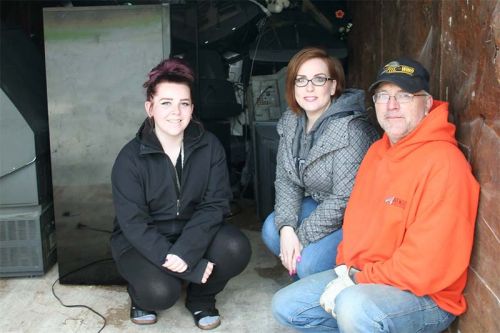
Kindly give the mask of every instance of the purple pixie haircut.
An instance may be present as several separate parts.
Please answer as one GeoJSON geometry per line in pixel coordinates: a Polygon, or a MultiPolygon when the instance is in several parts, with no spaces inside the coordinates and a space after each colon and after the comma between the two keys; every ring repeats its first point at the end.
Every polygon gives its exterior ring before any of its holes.
{"type": "Polygon", "coordinates": [[[162,61],[148,73],[148,80],[142,85],[146,90],[146,96],[147,100],[151,100],[155,94],[157,85],[163,82],[171,82],[185,84],[190,88],[191,95],[191,99],[193,99],[194,72],[193,71],[187,62],[179,58],[169,58],[162,61]]]}

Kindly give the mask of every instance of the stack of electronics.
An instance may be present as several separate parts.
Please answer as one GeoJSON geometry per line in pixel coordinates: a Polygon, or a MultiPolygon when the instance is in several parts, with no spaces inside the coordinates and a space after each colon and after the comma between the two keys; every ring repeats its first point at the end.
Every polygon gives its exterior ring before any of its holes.
{"type": "Polygon", "coordinates": [[[43,72],[37,59],[29,55],[37,54],[20,30],[2,29],[2,44],[6,43],[11,46],[2,51],[1,63],[0,116],[0,195],[0,277],[43,275],[56,261],[55,227],[52,200],[52,187],[50,177],[50,158],[47,119],[42,116],[46,109],[43,81],[36,75],[43,72]],[[18,59],[24,55],[31,59],[18,59]],[[15,64],[24,64],[21,69],[15,64]]]}
{"type": "Polygon", "coordinates": [[[274,121],[278,120],[286,109],[285,92],[285,79],[287,67],[284,67],[275,74],[252,76],[250,79],[249,92],[248,90],[250,106],[249,107],[252,113],[255,121],[274,121]]]}
{"type": "Polygon", "coordinates": [[[275,196],[274,191],[274,185],[276,165],[276,157],[279,141],[279,137],[276,131],[276,124],[287,106],[285,99],[285,79],[287,67],[283,67],[276,74],[251,76],[248,92],[249,109],[253,117],[253,145],[255,160],[255,172],[254,185],[256,197],[257,216],[262,220],[273,210],[275,196]]]}

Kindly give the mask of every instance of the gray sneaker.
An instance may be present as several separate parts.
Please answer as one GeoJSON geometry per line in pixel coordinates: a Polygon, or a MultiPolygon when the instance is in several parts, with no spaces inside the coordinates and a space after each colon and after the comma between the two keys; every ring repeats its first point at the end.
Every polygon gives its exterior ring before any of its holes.
{"type": "Polygon", "coordinates": [[[138,308],[136,305],[132,304],[131,306],[130,313],[130,318],[133,323],[140,325],[146,325],[153,324],[157,322],[157,316],[156,312],[153,311],[149,311],[138,308]]]}
{"type": "Polygon", "coordinates": [[[195,311],[193,314],[196,326],[201,329],[205,330],[209,330],[213,329],[217,327],[221,324],[220,316],[218,310],[214,308],[214,309],[202,311],[195,311]]]}

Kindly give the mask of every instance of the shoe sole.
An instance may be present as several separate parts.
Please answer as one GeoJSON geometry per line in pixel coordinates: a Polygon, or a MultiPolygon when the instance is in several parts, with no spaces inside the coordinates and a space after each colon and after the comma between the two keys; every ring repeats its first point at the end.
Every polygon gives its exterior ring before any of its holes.
{"type": "Polygon", "coordinates": [[[148,325],[155,324],[157,321],[157,319],[151,320],[143,320],[131,319],[131,320],[134,324],[141,325],[148,325]]]}
{"type": "Polygon", "coordinates": [[[197,324],[197,327],[203,330],[209,330],[213,329],[217,327],[221,324],[221,320],[219,318],[217,321],[212,324],[207,325],[203,325],[197,324]]]}

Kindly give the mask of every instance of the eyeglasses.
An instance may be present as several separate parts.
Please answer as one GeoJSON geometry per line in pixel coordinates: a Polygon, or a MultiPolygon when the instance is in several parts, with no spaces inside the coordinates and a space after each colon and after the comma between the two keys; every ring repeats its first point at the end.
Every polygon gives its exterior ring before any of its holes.
{"type": "Polygon", "coordinates": [[[334,81],[334,79],[332,78],[317,76],[309,80],[303,77],[299,77],[295,79],[295,85],[298,87],[303,87],[307,86],[310,81],[314,86],[324,86],[327,81],[334,81]]]}
{"type": "Polygon", "coordinates": [[[399,92],[394,95],[391,95],[387,93],[383,92],[378,92],[373,95],[373,99],[374,103],[380,104],[384,104],[388,103],[391,97],[394,97],[396,101],[400,104],[410,103],[413,99],[413,97],[418,96],[430,96],[427,94],[413,94],[405,92],[399,92]]]}

